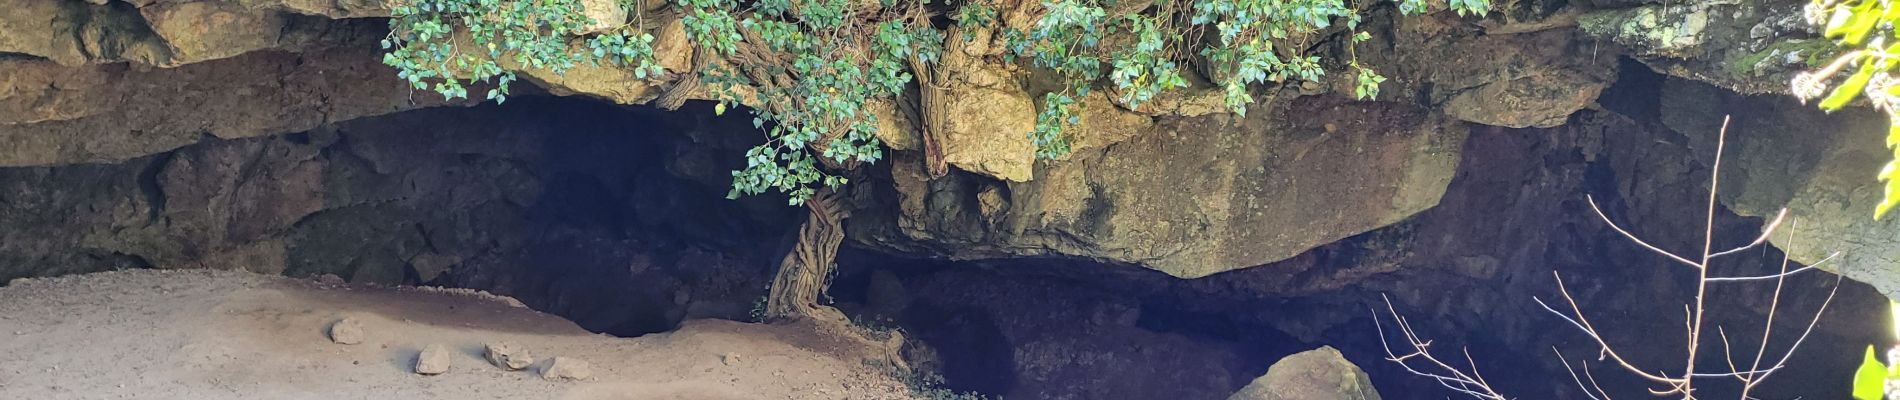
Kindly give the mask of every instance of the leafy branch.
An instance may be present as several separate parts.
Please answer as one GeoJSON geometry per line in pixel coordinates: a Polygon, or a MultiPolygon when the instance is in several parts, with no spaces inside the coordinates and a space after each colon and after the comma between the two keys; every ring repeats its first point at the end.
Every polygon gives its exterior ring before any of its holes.
{"type": "MultiPolygon", "coordinates": [[[[733,172],[732,198],[774,191],[788,194],[794,206],[810,198],[819,186],[834,187],[848,182],[838,171],[883,159],[883,146],[876,135],[880,116],[869,107],[875,102],[900,102],[922,69],[940,63],[947,31],[969,41],[981,30],[997,30],[1007,49],[1006,63],[1022,58],[1034,67],[1054,71],[1062,80],[1062,89],[1044,94],[1040,112],[1029,136],[1043,159],[1069,153],[1065,131],[1080,122],[1084,96],[1098,84],[1113,88],[1121,104],[1135,109],[1164,93],[1190,86],[1184,68],[1197,64],[1224,95],[1224,102],[1234,113],[1247,113],[1255,87],[1321,79],[1326,73],[1322,60],[1307,49],[1340,31],[1348,32],[1349,48],[1372,37],[1359,29],[1361,10],[1344,0],[1047,0],[1031,5],[1032,24],[1012,29],[986,0],[932,4],[929,0],[674,0],[688,40],[697,47],[691,71],[668,71],[655,60],[653,34],[623,21],[592,21],[582,0],[403,0],[393,8],[384,61],[416,90],[430,90],[449,98],[466,98],[472,85],[488,87],[484,98],[504,102],[518,70],[535,69],[561,74],[582,62],[610,61],[644,79],[677,78],[686,89],[711,84],[700,95],[719,102],[718,112],[744,104],[768,141],[746,153],[747,167],[733,172]],[[954,27],[940,27],[942,10],[953,10],[954,27]],[[585,39],[585,49],[570,48],[570,38],[585,39]],[[722,62],[699,62],[713,56],[722,62]]],[[[1356,71],[1354,96],[1374,99],[1384,78],[1349,55],[1348,66],[1356,71]]],[[[1483,15],[1490,4],[1485,0],[1449,0],[1442,3],[1462,15],[1483,15]]],[[[1399,9],[1407,15],[1428,12],[1427,0],[1400,0],[1399,9]]],[[[633,0],[622,0],[621,8],[640,9],[633,0]]]]}
{"type": "Polygon", "coordinates": [[[1894,158],[1876,174],[1876,179],[1885,183],[1883,201],[1874,208],[1874,219],[1882,218],[1900,204],[1900,106],[1900,79],[1893,75],[1900,62],[1900,41],[1896,41],[1896,20],[1900,18],[1900,9],[1890,2],[1873,0],[1848,1],[1838,0],[1815,0],[1802,10],[1808,23],[1825,27],[1824,36],[1843,48],[1852,50],[1837,57],[1822,69],[1798,74],[1792,79],[1792,93],[1804,101],[1819,99],[1818,108],[1832,112],[1843,108],[1864,95],[1872,107],[1889,115],[1890,129],[1885,141],[1885,147],[1892,151],[1894,158]]]}

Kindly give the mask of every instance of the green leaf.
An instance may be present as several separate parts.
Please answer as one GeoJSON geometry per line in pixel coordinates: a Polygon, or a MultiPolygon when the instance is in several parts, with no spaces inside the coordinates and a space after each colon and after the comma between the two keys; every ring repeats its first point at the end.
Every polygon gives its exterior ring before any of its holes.
{"type": "Polygon", "coordinates": [[[1855,374],[1853,384],[1852,393],[1854,400],[1882,400],[1884,396],[1884,391],[1887,375],[1887,367],[1878,360],[1874,346],[1868,345],[1864,359],[1855,374]]]}
{"type": "Polygon", "coordinates": [[[1889,134],[1886,138],[1886,146],[1891,148],[1893,147],[1900,146],[1900,123],[1889,122],[1893,126],[1890,126],[1889,134]]]}
{"type": "Polygon", "coordinates": [[[1859,5],[1852,9],[1839,9],[1827,28],[1825,32],[1825,37],[1838,39],[1843,45],[1854,46],[1862,44],[1881,19],[1882,12],[1873,9],[1873,7],[1883,2],[1877,1],[1865,0],[1859,5]],[[1848,13],[1843,17],[1842,12],[1848,13]]]}
{"type": "Polygon", "coordinates": [[[1867,61],[1863,62],[1859,70],[1847,79],[1819,104],[1819,108],[1829,111],[1838,110],[1860,95],[1877,70],[1874,60],[1870,57],[1867,61]]]}
{"type": "Polygon", "coordinates": [[[722,102],[715,105],[714,109],[715,115],[723,115],[726,111],[727,107],[725,103],[722,102]]]}

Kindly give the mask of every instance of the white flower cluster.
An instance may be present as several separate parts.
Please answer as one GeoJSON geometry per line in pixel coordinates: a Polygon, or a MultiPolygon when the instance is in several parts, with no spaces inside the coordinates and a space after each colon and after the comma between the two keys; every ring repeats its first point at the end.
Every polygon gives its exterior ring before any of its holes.
{"type": "Polygon", "coordinates": [[[1805,20],[1811,25],[1820,25],[1825,26],[1824,24],[1828,22],[1828,10],[1832,8],[1832,1],[1816,1],[1810,3],[1803,7],[1803,15],[1805,20]]]}
{"type": "Polygon", "coordinates": [[[1895,112],[1894,105],[1900,104],[1900,98],[1893,95],[1891,90],[1896,84],[1900,84],[1900,79],[1883,72],[1875,74],[1864,89],[1864,94],[1876,109],[1889,112],[1895,112]]]}
{"type": "Polygon", "coordinates": [[[1813,72],[1802,72],[1796,74],[1791,82],[1792,94],[1805,104],[1809,100],[1821,97],[1825,93],[1827,88],[1823,77],[1813,72]]]}

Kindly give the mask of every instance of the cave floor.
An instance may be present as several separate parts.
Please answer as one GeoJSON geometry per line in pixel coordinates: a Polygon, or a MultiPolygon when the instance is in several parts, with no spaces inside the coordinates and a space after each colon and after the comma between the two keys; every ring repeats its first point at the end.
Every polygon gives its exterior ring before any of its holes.
{"type": "Polygon", "coordinates": [[[478,398],[597,399],[871,399],[908,398],[909,389],[872,362],[883,352],[877,344],[803,325],[765,325],[716,320],[690,321],[674,332],[625,339],[589,333],[568,321],[521,307],[510,299],[469,291],[351,286],[235,272],[133,270],[17,281],[0,289],[0,399],[474,399],[478,398]],[[483,360],[484,343],[508,341],[533,353],[537,362],[523,371],[506,371],[483,360]],[[551,356],[575,357],[591,364],[594,377],[579,381],[551,381],[539,376],[551,356]],[[430,377],[412,373],[419,350],[434,343],[451,348],[451,372],[430,377]],[[347,316],[361,322],[365,340],[355,345],[334,344],[326,333],[331,324],[347,316]]]}

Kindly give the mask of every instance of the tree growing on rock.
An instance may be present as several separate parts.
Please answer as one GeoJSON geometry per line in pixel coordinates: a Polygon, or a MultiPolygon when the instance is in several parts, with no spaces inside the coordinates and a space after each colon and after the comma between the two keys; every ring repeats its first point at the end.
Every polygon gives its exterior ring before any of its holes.
{"type": "Polygon", "coordinates": [[[768,318],[795,316],[812,310],[843,234],[840,221],[849,213],[848,196],[821,195],[849,182],[847,170],[885,158],[881,129],[915,130],[921,134],[928,170],[937,177],[948,172],[941,148],[945,97],[958,95],[964,74],[996,70],[1024,70],[1042,84],[1031,93],[1041,98],[1035,124],[1027,134],[1041,158],[1057,158],[1069,152],[1067,131],[1080,122],[1084,96],[1092,90],[1106,90],[1120,107],[1136,109],[1178,91],[1215,95],[1228,110],[1244,114],[1262,89],[1322,80],[1331,65],[1351,70],[1355,97],[1375,98],[1384,78],[1352,56],[1351,47],[1372,37],[1359,24],[1371,7],[1395,7],[1403,15],[1449,10],[1462,15],[1483,15],[1489,0],[1400,0],[1396,2],[1331,0],[677,0],[669,4],[651,0],[396,0],[384,58],[413,89],[432,91],[449,98],[469,97],[471,88],[500,103],[506,100],[520,70],[563,72],[582,64],[615,66],[664,88],[650,103],[675,109],[690,98],[717,101],[716,113],[744,106],[767,140],[745,153],[746,167],[734,172],[730,197],[776,192],[788,195],[791,205],[813,203],[797,249],[785,259],[768,308],[768,318]],[[656,38],[674,20],[690,45],[690,67],[671,71],[657,61],[656,38]],[[1323,60],[1315,49],[1330,43],[1344,44],[1345,60],[1323,60]]]}

